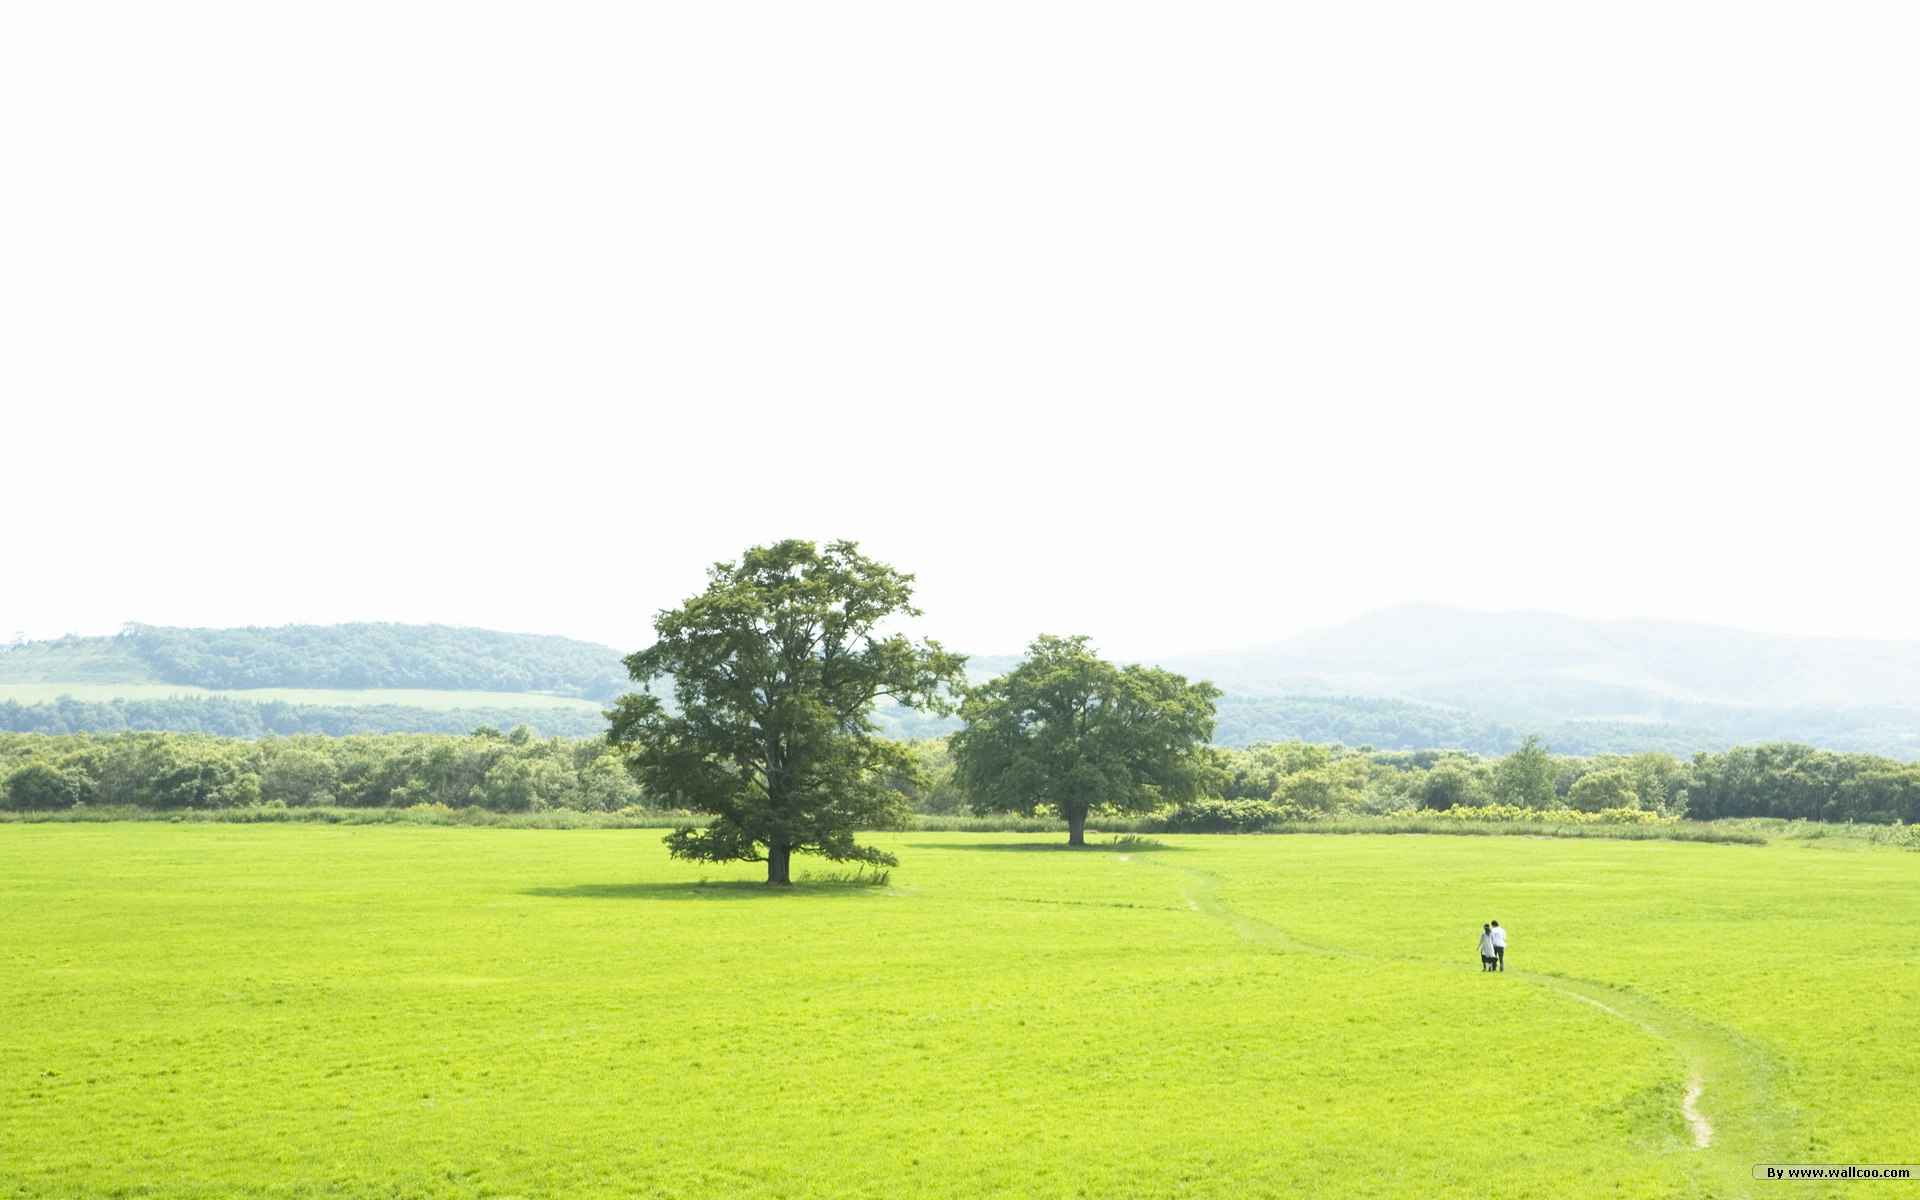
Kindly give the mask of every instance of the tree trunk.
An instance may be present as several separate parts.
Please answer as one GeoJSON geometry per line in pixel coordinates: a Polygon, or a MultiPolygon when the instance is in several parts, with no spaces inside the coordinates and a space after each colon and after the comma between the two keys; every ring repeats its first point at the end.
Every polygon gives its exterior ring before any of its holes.
{"type": "Polygon", "coordinates": [[[1069,846],[1085,846],[1085,827],[1088,813],[1084,810],[1076,810],[1065,813],[1069,826],[1069,846]]]}
{"type": "Polygon", "coordinates": [[[783,844],[769,845],[767,857],[768,872],[766,881],[768,885],[791,886],[790,871],[790,848],[783,844]]]}

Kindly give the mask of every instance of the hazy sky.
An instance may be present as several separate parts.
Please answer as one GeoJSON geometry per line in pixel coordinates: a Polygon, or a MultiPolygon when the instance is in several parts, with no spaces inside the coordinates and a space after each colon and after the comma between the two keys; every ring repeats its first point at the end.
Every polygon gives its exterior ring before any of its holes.
{"type": "Polygon", "coordinates": [[[1915,419],[1920,369],[1920,6],[1895,3],[1102,3],[116,4],[13,0],[0,15],[0,457],[0,636],[110,631],[124,621],[211,625],[353,620],[440,621],[646,644],[651,613],[701,589],[705,565],[780,537],[845,538],[918,577],[924,632],[976,653],[1018,650],[1035,632],[1082,632],[1127,657],[1267,641],[1403,599],[1708,621],[1787,632],[1920,638],[1915,419]]]}

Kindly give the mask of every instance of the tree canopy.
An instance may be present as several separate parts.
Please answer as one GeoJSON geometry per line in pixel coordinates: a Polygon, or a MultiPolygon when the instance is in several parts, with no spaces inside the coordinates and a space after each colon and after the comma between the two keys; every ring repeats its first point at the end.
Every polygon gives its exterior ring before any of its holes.
{"type": "Polygon", "coordinates": [[[920,615],[910,602],[912,576],[860,555],[854,542],[815,543],[791,540],[748,550],[737,564],[714,564],[705,593],[655,617],[656,643],[624,660],[644,690],[621,697],[611,712],[610,739],[628,749],[631,769],[650,795],[714,817],[706,828],[682,828],[666,838],[672,854],[683,859],[766,861],[769,884],[789,884],[791,854],[809,850],[834,860],[892,864],[892,855],[854,843],[855,830],[896,823],[905,813],[902,797],[887,781],[917,774],[917,761],[907,745],[880,737],[871,716],[883,696],[909,708],[949,709],[966,659],[933,643],[881,632],[891,618],[920,615]],[[672,705],[652,690],[660,681],[671,681],[672,705]]]}
{"type": "Polygon", "coordinates": [[[1499,802],[1533,808],[1546,808],[1554,805],[1556,794],[1555,778],[1556,768],[1550,750],[1537,735],[1529,735],[1522,745],[1503,758],[1495,769],[1496,796],[1499,802]]]}
{"type": "Polygon", "coordinates": [[[977,811],[1031,812],[1051,807],[1069,824],[1069,844],[1083,845],[1086,820],[1092,811],[1145,811],[1196,795],[1212,771],[1201,751],[1213,734],[1217,688],[1161,669],[1134,665],[1118,667],[1097,657],[1084,637],[1041,636],[1030,645],[1027,659],[1003,676],[968,691],[961,711],[966,726],[952,737],[952,751],[957,772],[977,811]]]}

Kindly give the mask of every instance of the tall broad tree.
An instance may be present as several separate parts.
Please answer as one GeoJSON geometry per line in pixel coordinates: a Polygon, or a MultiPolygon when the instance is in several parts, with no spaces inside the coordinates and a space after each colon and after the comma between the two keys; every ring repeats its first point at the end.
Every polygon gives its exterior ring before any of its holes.
{"type": "Polygon", "coordinates": [[[1536,809],[1547,809],[1559,806],[1556,788],[1557,769],[1549,748],[1537,734],[1530,734],[1519,747],[1500,760],[1495,769],[1495,784],[1497,797],[1501,802],[1536,809]]]}
{"type": "Polygon", "coordinates": [[[1219,690],[1207,682],[1190,683],[1177,673],[1135,665],[1119,668],[1094,654],[1086,637],[1042,635],[1030,645],[1027,658],[1011,672],[969,691],[960,711],[967,725],[951,739],[956,771],[976,810],[1029,813],[1051,808],[1069,824],[1069,845],[1084,845],[1087,818],[1096,811],[1139,812],[1197,796],[1213,773],[1201,749],[1212,739],[1219,690]]]}
{"type": "Polygon", "coordinates": [[[792,854],[812,851],[834,860],[893,865],[893,855],[854,842],[854,831],[892,823],[903,815],[904,801],[886,780],[918,771],[909,746],[879,737],[870,715],[883,696],[908,707],[950,712],[966,658],[881,628],[892,618],[920,615],[910,602],[912,577],[858,553],[856,543],[789,540],[748,550],[738,562],[713,565],[705,592],[654,618],[655,644],[624,659],[631,676],[644,690],[621,697],[610,712],[610,740],[627,748],[630,768],[649,794],[713,816],[706,828],[680,828],[665,839],[674,857],[712,861],[766,861],[768,884],[789,884],[792,854]],[[670,684],[672,704],[654,691],[670,684]]]}

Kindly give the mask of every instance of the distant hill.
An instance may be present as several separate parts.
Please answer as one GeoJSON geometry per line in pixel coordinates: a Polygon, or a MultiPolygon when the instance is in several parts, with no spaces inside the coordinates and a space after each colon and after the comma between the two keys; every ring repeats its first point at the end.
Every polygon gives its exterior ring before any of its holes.
{"type": "Polygon", "coordinates": [[[72,637],[15,645],[0,653],[0,729],[45,733],[158,729],[248,737],[293,733],[468,732],[481,724],[505,729],[524,724],[543,736],[589,736],[605,730],[601,708],[630,687],[619,650],[562,637],[444,626],[360,623],[214,629],[130,625],[114,637],[72,637]]]}
{"type": "MultiPolygon", "coordinates": [[[[1584,754],[1660,749],[1681,755],[1764,741],[1797,741],[1832,749],[1920,759],[1920,643],[1791,637],[1656,620],[1596,621],[1539,612],[1489,613],[1431,604],[1406,604],[1264,646],[1175,656],[1157,664],[1222,687],[1216,741],[1227,746],[1296,739],[1390,749],[1454,748],[1501,755],[1537,732],[1559,753],[1584,754]]],[[[540,735],[590,736],[605,730],[601,708],[632,686],[614,648],[565,638],[443,626],[364,623],[222,630],[130,625],[119,636],[30,642],[0,651],[0,729],[49,733],[142,728],[259,736],[272,733],[451,732],[526,724],[540,735]]],[[[876,720],[893,737],[938,736],[958,727],[957,721],[883,706],[876,720]]],[[[1017,656],[981,656],[968,664],[975,683],[1013,667],[1017,656]]]]}
{"type": "Polygon", "coordinates": [[[1264,737],[1316,706],[1363,710],[1381,701],[1398,702],[1404,724],[1429,709],[1428,725],[1451,713],[1457,735],[1471,740],[1506,730],[1544,733],[1560,751],[1579,753],[1583,744],[1623,749],[1622,739],[1669,749],[1715,749],[1741,742],[1788,740],[1910,759],[1920,757],[1920,643],[1797,637],[1662,620],[1592,620],[1536,611],[1490,613],[1434,604],[1403,604],[1264,646],[1175,656],[1159,664],[1192,677],[1209,678],[1229,693],[1221,711],[1265,708],[1276,720],[1246,723],[1245,736],[1264,737]]]}
{"type": "Polygon", "coordinates": [[[77,682],[120,683],[166,683],[211,690],[278,688],[327,689],[394,688],[544,694],[605,702],[628,688],[621,652],[605,646],[561,637],[435,625],[354,623],[223,629],[173,627],[131,624],[115,637],[71,637],[17,646],[0,655],[0,683],[77,682]]]}

